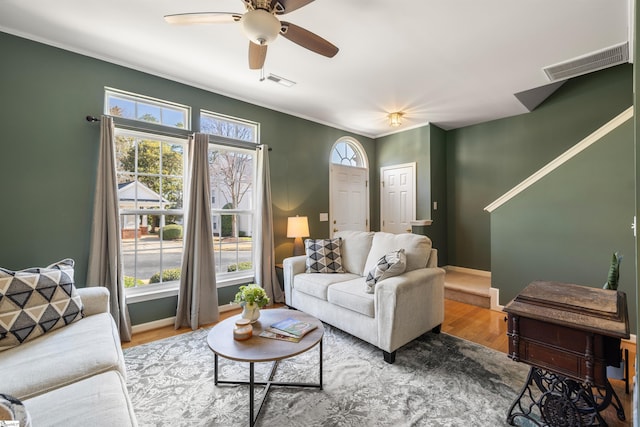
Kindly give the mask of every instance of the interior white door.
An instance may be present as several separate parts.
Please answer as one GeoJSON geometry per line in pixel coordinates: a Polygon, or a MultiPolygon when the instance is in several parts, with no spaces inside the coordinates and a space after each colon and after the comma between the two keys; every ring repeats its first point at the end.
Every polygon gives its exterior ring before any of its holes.
{"type": "Polygon", "coordinates": [[[381,168],[381,230],[383,231],[397,234],[402,233],[411,232],[411,221],[415,219],[416,214],[415,191],[415,163],[405,164],[381,168]]]}
{"type": "Polygon", "coordinates": [[[344,230],[369,231],[369,208],[368,185],[368,170],[364,168],[353,167],[331,164],[330,171],[330,184],[331,188],[330,209],[330,221],[331,237],[335,232],[344,230]]]}

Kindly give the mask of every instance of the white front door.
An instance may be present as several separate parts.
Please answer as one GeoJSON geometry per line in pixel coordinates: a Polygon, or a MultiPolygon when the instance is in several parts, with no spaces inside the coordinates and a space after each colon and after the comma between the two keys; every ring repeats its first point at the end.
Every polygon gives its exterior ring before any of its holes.
{"type": "Polygon", "coordinates": [[[330,234],[332,237],[335,232],[344,230],[369,231],[369,220],[368,171],[366,168],[343,166],[336,164],[331,164],[330,169],[330,184],[331,188],[330,211],[330,234]]]}
{"type": "Polygon", "coordinates": [[[381,231],[397,234],[411,232],[411,221],[415,219],[416,214],[415,193],[415,163],[405,164],[381,168],[381,231]]]}

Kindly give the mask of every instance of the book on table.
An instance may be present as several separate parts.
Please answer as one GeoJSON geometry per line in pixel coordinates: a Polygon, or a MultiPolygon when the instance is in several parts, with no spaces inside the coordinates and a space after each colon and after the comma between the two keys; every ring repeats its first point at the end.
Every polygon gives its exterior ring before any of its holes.
{"type": "Polygon", "coordinates": [[[279,340],[293,342],[299,342],[303,337],[296,337],[288,334],[286,335],[281,331],[271,328],[267,328],[258,335],[262,337],[279,340]]]}
{"type": "Polygon", "coordinates": [[[270,330],[282,331],[279,333],[285,333],[288,335],[301,338],[309,332],[317,328],[317,325],[309,322],[302,321],[292,318],[287,318],[271,325],[270,330]]]}

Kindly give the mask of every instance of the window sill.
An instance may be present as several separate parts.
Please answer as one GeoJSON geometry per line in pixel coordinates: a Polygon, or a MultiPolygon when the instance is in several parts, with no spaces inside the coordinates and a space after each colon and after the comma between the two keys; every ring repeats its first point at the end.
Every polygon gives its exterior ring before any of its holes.
{"type": "MultiPolygon", "coordinates": [[[[179,281],[175,281],[160,285],[147,286],[135,288],[129,288],[125,289],[127,305],[147,301],[172,297],[177,296],[179,292],[179,281]]],[[[217,281],[217,288],[247,284],[254,281],[254,275],[252,271],[248,274],[240,274],[225,278],[217,281]]]]}

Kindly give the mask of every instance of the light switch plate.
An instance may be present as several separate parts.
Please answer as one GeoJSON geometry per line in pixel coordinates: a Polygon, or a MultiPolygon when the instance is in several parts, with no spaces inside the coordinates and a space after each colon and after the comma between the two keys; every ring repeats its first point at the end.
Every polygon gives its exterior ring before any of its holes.
{"type": "Polygon", "coordinates": [[[320,222],[324,222],[328,221],[328,213],[320,213],[319,216],[319,220],[320,222]]]}

